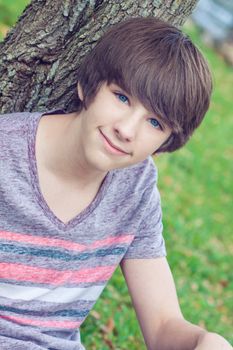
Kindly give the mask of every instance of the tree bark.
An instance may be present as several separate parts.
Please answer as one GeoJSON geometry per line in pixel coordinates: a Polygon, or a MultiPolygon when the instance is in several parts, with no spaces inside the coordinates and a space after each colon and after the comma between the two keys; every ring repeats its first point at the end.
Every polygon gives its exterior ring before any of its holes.
{"type": "Polygon", "coordinates": [[[109,0],[34,0],[26,8],[16,25],[7,36],[4,42],[0,43],[0,113],[19,111],[41,111],[61,108],[68,112],[76,110],[76,99],[77,69],[82,58],[90,50],[107,27],[129,17],[142,16],[154,16],[165,20],[177,26],[181,26],[193,10],[198,0],[188,0],[184,1],[176,0],[144,0],[140,1],[130,0],[121,1],[109,0]]]}

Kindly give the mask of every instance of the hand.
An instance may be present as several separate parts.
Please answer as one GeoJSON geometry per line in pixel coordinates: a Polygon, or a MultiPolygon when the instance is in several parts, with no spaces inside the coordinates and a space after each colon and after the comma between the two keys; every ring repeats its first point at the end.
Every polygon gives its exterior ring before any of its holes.
{"type": "Polygon", "coordinates": [[[230,344],[230,343],[225,340],[224,338],[219,335],[215,333],[213,333],[205,332],[200,338],[197,345],[194,350],[233,350],[233,348],[230,344]]]}

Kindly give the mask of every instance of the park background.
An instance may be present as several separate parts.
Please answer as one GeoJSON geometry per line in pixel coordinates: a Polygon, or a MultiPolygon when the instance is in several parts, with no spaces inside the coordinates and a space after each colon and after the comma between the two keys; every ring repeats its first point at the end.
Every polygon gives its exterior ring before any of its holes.
{"type": "MultiPolygon", "coordinates": [[[[232,183],[233,165],[233,120],[232,116],[233,112],[233,68],[224,61],[223,57],[203,41],[200,31],[189,19],[183,27],[208,59],[214,77],[214,91],[210,109],[204,121],[191,140],[184,148],[173,154],[165,154],[154,159],[159,169],[159,188],[161,192],[164,222],[164,235],[166,242],[169,263],[175,278],[179,299],[184,316],[191,321],[221,334],[233,344],[233,265],[232,261],[233,249],[233,187],[232,183]]],[[[118,350],[145,350],[142,338],[120,269],[118,269],[111,281],[82,327],[82,340],[88,350],[100,349],[105,350],[111,349],[118,350]]],[[[0,0],[0,40],[3,40],[6,33],[15,22],[29,0],[0,0]]]]}

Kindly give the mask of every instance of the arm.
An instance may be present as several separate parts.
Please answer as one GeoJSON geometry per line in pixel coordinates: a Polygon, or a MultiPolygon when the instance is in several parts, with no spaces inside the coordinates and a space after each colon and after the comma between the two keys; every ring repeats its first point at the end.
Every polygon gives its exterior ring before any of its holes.
{"type": "Polygon", "coordinates": [[[125,259],[121,264],[122,271],[127,283],[129,291],[145,341],[148,350],[215,350],[228,350],[232,349],[229,343],[217,334],[209,333],[203,329],[190,323],[183,318],[179,305],[172,275],[168,264],[166,258],[158,258],[156,259],[125,259]]]}

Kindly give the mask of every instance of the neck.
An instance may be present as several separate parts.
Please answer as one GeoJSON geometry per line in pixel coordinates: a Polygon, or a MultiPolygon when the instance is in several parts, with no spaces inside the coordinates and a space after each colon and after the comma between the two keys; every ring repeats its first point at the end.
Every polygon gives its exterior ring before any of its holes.
{"type": "Polygon", "coordinates": [[[80,140],[79,133],[79,116],[74,113],[63,115],[51,115],[42,117],[37,132],[37,140],[38,146],[37,151],[37,159],[46,170],[58,178],[63,182],[76,185],[81,188],[89,186],[96,186],[96,183],[100,185],[106,175],[106,173],[101,172],[88,166],[85,161],[81,156],[79,140],[80,140]]]}

